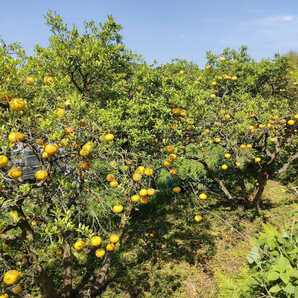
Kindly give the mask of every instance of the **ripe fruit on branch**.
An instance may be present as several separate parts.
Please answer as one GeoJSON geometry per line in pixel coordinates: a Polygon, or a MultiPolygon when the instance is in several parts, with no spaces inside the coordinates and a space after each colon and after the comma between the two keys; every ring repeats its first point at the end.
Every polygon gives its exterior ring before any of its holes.
{"type": "Polygon", "coordinates": [[[9,103],[10,110],[14,112],[23,111],[26,107],[26,101],[20,98],[14,98],[16,99],[12,99],[9,103]]]}
{"type": "Polygon", "coordinates": [[[116,214],[118,214],[122,212],[124,208],[123,207],[123,206],[119,204],[120,205],[115,205],[112,209],[112,211],[116,214]]]}
{"type": "Polygon", "coordinates": [[[109,183],[112,188],[115,188],[119,186],[119,183],[115,180],[114,180],[109,183]]]}
{"type": "Polygon", "coordinates": [[[35,82],[35,81],[34,77],[30,76],[28,76],[27,78],[26,76],[25,83],[25,84],[30,86],[34,84],[35,82]]]}
{"type": "Polygon", "coordinates": [[[147,189],[147,192],[148,196],[152,196],[155,195],[156,191],[156,190],[152,188],[148,188],[150,189],[147,189]]]}
{"type": "Polygon", "coordinates": [[[23,289],[21,285],[17,285],[11,289],[12,293],[16,295],[18,295],[22,293],[23,291],[23,289]]]}
{"type": "Polygon", "coordinates": [[[35,179],[38,181],[44,181],[48,176],[48,172],[45,170],[39,170],[35,172],[35,179]]]}
{"type": "Polygon", "coordinates": [[[47,144],[44,149],[44,151],[47,155],[49,157],[53,156],[57,153],[59,148],[57,144],[47,144]]]}
{"type": "Polygon", "coordinates": [[[133,180],[133,181],[137,182],[141,180],[142,179],[142,175],[137,173],[134,173],[132,178],[133,180]]]}
{"type": "Polygon", "coordinates": [[[103,135],[102,139],[107,142],[113,141],[114,139],[114,135],[110,133],[103,135]]]}
{"type": "Polygon", "coordinates": [[[291,126],[295,125],[295,120],[291,119],[287,121],[287,123],[290,127],[291,126]]]}
{"type": "Polygon", "coordinates": [[[120,239],[119,235],[115,234],[111,234],[109,238],[110,242],[115,244],[116,243],[120,240],[120,239]]]}
{"type": "Polygon", "coordinates": [[[153,176],[154,172],[155,171],[151,168],[147,167],[146,169],[145,167],[144,174],[147,176],[153,176]]]}
{"type": "Polygon", "coordinates": [[[103,258],[105,255],[105,250],[103,249],[97,249],[95,252],[96,257],[99,258],[103,258]]]}
{"type": "Polygon", "coordinates": [[[106,180],[109,182],[111,182],[117,179],[115,177],[113,174],[109,174],[106,176],[106,180]]]}
{"type": "Polygon", "coordinates": [[[171,190],[175,193],[180,193],[182,191],[181,187],[177,186],[175,187],[171,190]]]}
{"type": "Polygon", "coordinates": [[[44,84],[48,86],[53,84],[54,82],[54,81],[53,77],[49,76],[45,76],[43,80],[44,84]]]}
{"type": "Polygon", "coordinates": [[[131,196],[131,201],[134,202],[139,202],[140,200],[140,196],[136,194],[131,196]]]}
{"type": "Polygon", "coordinates": [[[204,219],[203,218],[201,215],[195,215],[194,220],[199,223],[200,222],[204,219]]]}
{"type": "Polygon", "coordinates": [[[21,277],[22,275],[22,273],[16,270],[10,270],[6,272],[5,272],[3,276],[3,283],[9,286],[16,284],[21,277]]]}
{"type": "Polygon", "coordinates": [[[113,243],[109,243],[108,245],[107,243],[106,250],[109,251],[110,251],[110,252],[115,250],[115,244],[113,243]]]}
{"type": "Polygon", "coordinates": [[[25,137],[25,135],[23,133],[19,132],[12,132],[8,135],[8,139],[11,143],[15,143],[24,141],[25,137]]]}
{"type": "Polygon", "coordinates": [[[18,167],[13,166],[8,172],[8,176],[13,179],[17,179],[21,177],[23,173],[22,174],[22,169],[18,167]]]}
{"type": "Polygon", "coordinates": [[[94,145],[92,141],[90,141],[88,142],[82,146],[82,147],[79,153],[81,155],[79,156],[86,157],[91,154],[91,153],[93,150],[94,145]]]}
{"type": "Polygon", "coordinates": [[[73,246],[75,250],[79,252],[83,250],[85,248],[86,244],[87,243],[83,240],[77,240],[74,244],[73,246]]]}
{"type": "Polygon", "coordinates": [[[165,151],[169,154],[176,152],[175,151],[175,147],[172,145],[168,145],[165,147],[165,151]]]}
{"type": "Polygon", "coordinates": [[[140,196],[144,196],[143,197],[148,195],[148,193],[147,189],[141,189],[139,193],[140,196]]]}
{"type": "Polygon", "coordinates": [[[261,162],[261,158],[260,157],[256,157],[255,159],[255,163],[260,163],[261,162]]]}
{"type": "Polygon", "coordinates": [[[93,247],[97,247],[101,245],[102,241],[101,237],[99,236],[95,236],[91,237],[90,241],[90,245],[93,247]]]}
{"type": "Polygon", "coordinates": [[[203,193],[202,192],[199,196],[199,199],[202,200],[206,200],[208,198],[207,194],[203,193]]]}
{"type": "Polygon", "coordinates": [[[224,164],[221,166],[222,171],[223,170],[224,171],[228,170],[228,165],[224,164]]]}
{"type": "Polygon", "coordinates": [[[226,159],[230,159],[231,158],[231,154],[229,153],[225,153],[224,156],[226,159]]]}
{"type": "Polygon", "coordinates": [[[7,166],[9,162],[9,158],[8,160],[7,156],[3,155],[0,155],[0,168],[3,168],[7,166]]]}
{"type": "Polygon", "coordinates": [[[213,139],[214,143],[219,144],[221,142],[221,138],[220,137],[216,137],[213,139]]]}

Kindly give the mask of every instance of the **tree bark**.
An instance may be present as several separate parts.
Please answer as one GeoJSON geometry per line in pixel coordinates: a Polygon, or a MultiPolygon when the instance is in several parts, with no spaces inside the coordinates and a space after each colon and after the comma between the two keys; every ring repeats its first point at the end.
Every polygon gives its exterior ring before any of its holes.
{"type": "Polygon", "coordinates": [[[62,293],[64,294],[61,296],[69,298],[72,297],[72,264],[71,249],[69,243],[66,242],[64,245],[63,264],[64,270],[63,289],[62,293]]]}
{"type": "Polygon", "coordinates": [[[39,264],[38,269],[39,274],[38,279],[42,294],[44,298],[60,298],[54,286],[52,281],[45,270],[44,270],[39,264]]]}
{"type": "Polygon", "coordinates": [[[298,159],[298,153],[297,151],[294,155],[290,156],[287,162],[278,170],[278,174],[281,174],[286,172],[291,164],[291,163],[297,159],[298,159]]]}
{"type": "Polygon", "coordinates": [[[252,201],[255,205],[256,208],[258,212],[260,211],[260,207],[262,195],[264,191],[266,185],[269,177],[269,174],[266,172],[268,171],[261,171],[258,178],[258,187],[253,197],[252,201]]]}

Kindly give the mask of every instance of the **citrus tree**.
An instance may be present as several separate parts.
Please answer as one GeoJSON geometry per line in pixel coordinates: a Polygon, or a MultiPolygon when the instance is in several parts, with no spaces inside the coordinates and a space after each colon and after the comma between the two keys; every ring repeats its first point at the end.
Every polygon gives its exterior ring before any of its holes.
{"type": "MultiPolygon", "coordinates": [[[[162,66],[149,66],[125,47],[119,32],[121,28],[110,16],[102,26],[89,21],[81,32],[77,27],[68,28],[60,17],[50,12],[46,18],[52,33],[48,47],[37,46],[33,55],[27,57],[18,45],[3,45],[0,50],[0,106],[1,110],[0,173],[0,237],[1,290],[4,296],[29,294],[34,297],[97,297],[104,291],[108,281],[108,271],[121,243],[123,250],[130,239],[126,232],[140,210],[157,200],[162,192],[198,210],[197,205],[208,204],[208,197],[228,201],[231,205],[250,204],[260,207],[262,193],[267,180],[280,172],[286,171],[291,163],[297,160],[297,101],[287,89],[289,82],[287,61],[282,57],[256,62],[249,57],[244,48],[239,51],[226,50],[220,57],[209,53],[207,66],[203,70],[194,64],[179,60],[162,66]]],[[[197,223],[203,222],[202,214],[196,211],[189,215],[197,223]]]]}

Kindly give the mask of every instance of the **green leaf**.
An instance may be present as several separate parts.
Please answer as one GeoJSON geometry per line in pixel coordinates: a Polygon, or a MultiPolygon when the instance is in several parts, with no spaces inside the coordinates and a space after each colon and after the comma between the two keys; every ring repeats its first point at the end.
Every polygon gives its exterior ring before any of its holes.
{"type": "Polygon", "coordinates": [[[281,291],[281,289],[279,285],[276,285],[272,287],[269,289],[270,294],[271,293],[279,293],[277,292],[281,291]]]}
{"type": "Polygon", "coordinates": [[[270,271],[267,276],[267,279],[270,283],[270,281],[274,281],[278,279],[279,279],[280,276],[279,273],[278,273],[275,271],[270,271]]]}
{"type": "Polygon", "coordinates": [[[292,284],[288,284],[284,289],[284,291],[290,294],[294,294],[295,290],[295,288],[292,284]]]}

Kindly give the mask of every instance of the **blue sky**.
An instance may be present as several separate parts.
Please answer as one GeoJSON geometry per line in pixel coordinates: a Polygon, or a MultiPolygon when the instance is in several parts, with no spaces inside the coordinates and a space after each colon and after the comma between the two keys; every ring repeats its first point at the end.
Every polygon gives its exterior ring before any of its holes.
{"type": "Polygon", "coordinates": [[[37,42],[46,46],[50,30],[45,26],[43,17],[49,9],[53,10],[62,15],[67,23],[82,26],[83,21],[92,19],[100,22],[104,21],[107,15],[112,14],[116,20],[123,25],[124,40],[128,47],[140,54],[150,63],[155,59],[160,63],[164,63],[174,58],[180,58],[190,60],[200,64],[204,64],[206,51],[211,50],[218,53],[225,47],[238,48],[242,45],[247,45],[252,56],[256,58],[271,57],[275,52],[284,53],[290,50],[298,50],[298,0],[208,0],[149,0],[145,1],[139,0],[30,0],[23,1],[10,0],[2,0],[0,7],[0,35],[6,42],[19,41],[30,53],[37,42]]]}

